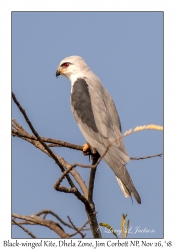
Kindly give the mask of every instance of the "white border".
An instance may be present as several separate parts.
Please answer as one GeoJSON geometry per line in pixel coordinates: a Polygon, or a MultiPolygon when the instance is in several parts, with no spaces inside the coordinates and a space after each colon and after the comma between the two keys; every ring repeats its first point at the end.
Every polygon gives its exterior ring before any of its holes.
{"type": "Polygon", "coordinates": [[[1,36],[0,43],[0,66],[1,71],[0,78],[0,92],[1,136],[1,150],[0,165],[1,169],[0,180],[1,203],[0,210],[2,216],[1,223],[1,229],[3,226],[3,237],[1,234],[1,239],[11,239],[11,233],[10,227],[11,220],[10,216],[11,212],[11,156],[11,146],[10,124],[11,116],[11,11],[95,11],[164,11],[164,73],[165,77],[164,86],[164,94],[165,108],[164,119],[165,131],[164,135],[165,157],[165,197],[164,202],[165,214],[164,221],[165,231],[164,236],[167,242],[174,238],[174,224],[172,218],[175,210],[174,207],[174,197],[173,193],[174,187],[174,176],[175,171],[174,160],[174,145],[175,113],[173,108],[175,103],[175,52],[175,31],[174,33],[175,19],[174,8],[175,4],[173,0],[163,1],[159,0],[135,1],[128,0],[118,1],[109,1],[101,2],[93,0],[88,2],[75,0],[58,1],[21,1],[9,0],[0,2],[0,32],[1,36]]]}

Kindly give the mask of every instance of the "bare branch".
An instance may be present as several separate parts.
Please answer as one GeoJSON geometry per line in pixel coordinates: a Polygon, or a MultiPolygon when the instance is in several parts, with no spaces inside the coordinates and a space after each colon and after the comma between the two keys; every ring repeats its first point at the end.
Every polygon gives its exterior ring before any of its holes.
{"type": "MultiPolygon", "coordinates": [[[[25,111],[21,106],[19,102],[17,100],[14,94],[12,92],[12,96],[14,101],[22,113],[26,121],[34,134],[37,138],[39,142],[40,142],[50,155],[55,161],[60,168],[61,168],[62,172],[64,172],[64,168],[62,164],[63,160],[62,158],[60,162],[57,157],[55,155],[50,149],[42,140],[39,135],[34,128],[27,115],[25,111]]],[[[70,192],[75,194],[73,195],[77,195],[75,196],[84,203],[87,208],[87,211],[91,211],[91,208],[89,203],[87,199],[83,196],[81,194],[77,189],[71,179],[67,173],[66,177],[69,183],[72,188],[70,189],[68,189],[64,187],[59,187],[55,186],[55,189],[62,192],[70,192]]],[[[64,164],[65,166],[65,162],[64,160],[64,164]]]]}
{"type": "MultiPolygon", "coordinates": [[[[51,143],[53,144],[48,144],[49,147],[59,147],[57,146],[65,147],[73,149],[82,151],[82,148],[84,147],[77,145],[73,144],[59,140],[54,139],[45,137],[41,137],[41,138],[44,142],[51,143]]],[[[26,134],[22,132],[19,129],[18,131],[19,127],[18,129],[15,125],[12,125],[15,129],[12,130],[12,135],[15,136],[21,137],[25,137],[29,139],[37,140],[37,139],[34,135],[26,134]]]]}
{"type": "Polygon", "coordinates": [[[32,237],[30,238],[35,238],[37,237],[24,227],[22,226],[17,222],[13,219],[12,220],[12,224],[14,224],[21,228],[30,236],[32,237]]]}
{"type": "MultiPolygon", "coordinates": [[[[21,139],[23,139],[34,145],[34,146],[38,148],[50,157],[51,157],[47,150],[45,149],[41,143],[37,140],[35,136],[29,134],[14,120],[16,119],[12,119],[15,124],[18,124],[18,129],[20,128],[21,130],[17,132],[17,133],[21,139]]],[[[84,196],[87,197],[88,197],[88,191],[85,183],[79,174],[75,169],[72,169],[70,172],[70,173],[74,178],[80,187],[83,192],[84,196]]],[[[62,164],[64,167],[64,168],[68,169],[72,166],[62,158],[55,153],[54,153],[55,155],[62,164]]]]}
{"type": "Polygon", "coordinates": [[[56,190],[62,192],[68,193],[72,193],[75,194],[77,189],[75,187],[71,188],[69,188],[62,186],[57,186],[54,184],[55,191],[56,190]]]}
{"type": "Polygon", "coordinates": [[[76,163],[75,163],[71,165],[68,169],[64,171],[62,175],[57,181],[54,186],[56,187],[59,186],[65,177],[73,168],[78,167],[87,168],[91,168],[91,169],[95,167],[92,165],[87,165],[76,163]]]}
{"type": "MultiPolygon", "coordinates": [[[[52,215],[54,217],[65,226],[69,227],[70,228],[75,230],[75,227],[68,223],[62,220],[57,214],[52,211],[48,209],[47,209],[40,211],[33,215],[30,216],[40,216],[44,214],[43,220],[44,219],[45,219],[48,214],[52,215]]],[[[75,236],[75,235],[80,232],[79,231],[83,231],[90,230],[90,228],[85,228],[85,226],[89,223],[88,221],[86,222],[79,228],[76,227],[77,228],[75,233],[74,231],[74,233],[69,235],[71,237],[75,236]],[[77,230],[78,229],[78,232],[77,230]]],[[[27,220],[17,222],[13,220],[13,219],[11,220],[15,222],[14,223],[19,225],[19,226],[23,224],[28,225],[37,225],[37,223],[26,221],[27,220]]],[[[58,226],[64,231],[61,227],[60,225],[58,226]]]]}
{"type": "MultiPolygon", "coordinates": [[[[80,230],[78,231],[90,230],[90,228],[84,228],[89,222],[88,221],[84,223],[81,228],[77,228],[80,230]]],[[[72,234],[69,234],[70,237],[76,236],[75,235],[79,232],[76,232],[72,234]]]]}
{"type": "Polygon", "coordinates": [[[70,169],[71,171],[74,166],[75,165],[71,165],[70,168],[69,168],[63,172],[62,176],[60,177],[54,185],[54,187],[57,191],[58,189],[57,188],[59,187],[62,181],[65,177],[70,171],[70,169]]]}
{"type": "Polygon", "coordinates": [[[21,221],[17,223],[20,225],[37,225],[37,224],[32,222],[26,221],[21,221]]]}
{"type": "Polygon", "coordinates": [[[69,235],[62,230],[58,224],[59,223],[56,223],[50,220],[46,220],[41,218],[38,216],[33,215],[31,216],[24,216],[16,214],[12,214],[13,217],[15,218],[22,219],[28,221],[33,222],[39,225],[41,225],[47,227],[52,230],[56,233],[62,238],[69,238],[69,235]]]}
{"type": "Polygon", "coordinates": [[[48,215],[46,214],[51,214],[53,216],[64,225],[70,228],[74,228],[72,226],[61,219],[57,214],[50,210],[44,209],[46,210],[43,210],[35,214],[37,216],[39,216],[43,214],[48,215]]]}
{"type": "Polygon", "coordinates": [[[55,190],[62,192],[68,193],[72,193],[75,194],[75,195],[79,200],[83,202],[86,207],[87,207],[88,211],[91,211],[92,213],[92,209],[90,205],[90,204],[86,198],[78,191],[76,187],[70,188],[65,187],[61,186],[57,186],[57,184],[54,185],[55,190]]]}
{"type": "Polygon", "coordinates": [[[76,227],[72,221],[69,216],[67,216],[69,221],[72,226],[77,232],[78,233],[82,236],[83,239],[85,236],[81,231],[80,229],[76,227]]]}
{"type": "Polygon", "coordinates": [[[98,160],[100,157],[101,156],[97,153],[91,156],[92,160],[92,164],[93,168],[91,169],[89,181],[88,197],[89,202],[92,204],[93,202],[93,195],[94,185],[95,177],[97,166],[96,164],[98,160]]]}
{"type": "Polygon", "coordinates": [[[151,158],[158,157],[159,156],[160,157],[164,154],[162,153],[160,154],[158,154],[150,156],[136,157],[130,157],[131,160],[141,160],[151,158]]]}
{"type": "MultiPolygon", "coordinates": [[[[60,168],[61,168],[62,172],[64,172],[64,168],[62,164],[55,155],[50,149],[42,140],[38,133],[37,132],[34,128],[25,111],[20,104],[16,98],[13,92],[12,93],[12,97],[14,101],[23,115],[30,128],[38,140],[40,142],[50,155],[55,161],[60,168]]],[[[75,186],[71,179],[69,175],[66,176],[66,177],[71,187],[75,187],[75,186]]]]}
{"type": "MultiPolygon", "coordinates": [[[[79,185],[83,192],[85,197],[84,198],[78,190],[75,192],[74,193],[77,197],[79,199],[84,203],[86,208],[86,212],[88,216],[89,221],[93,235],[96,238],[101,238],[100,230],[96,232],[96,228],[98,227],[97,219],[96,218],[96,214],[94,206],[92,208],[86,198],[87,197],[88,199],[88,191],[86,186],[84,182],[81,178],[79,174],[73,169],[70,172],[75,179],[79,185]],[[95,225],[93,229],[93,227],[95,221],[95,225]]],[[[41,148],[40,143],[37,141],[36,141],[28,139],[27,140],[45,153],[49,155],[50,156],[45,149],[41,148]]],[[[68,163],[62,158],[59,158],[64,161],[63,162],[65,165],[66,170],[72,166],[68,163]]],[[[80,165],[82,164],[75,164],[84,167],[89,167],[91,166],[80,165]]],[[[68,188],[64,188],[64,192],[66,192],[68,188]]],[[[59,191],[62,191],[63,193],[63,188],[59,191]]],[[[72,190],[70,191],[75,191],[73,190],[72,190]]],[[[56,153],[55,155],[57,156],[56,153]]]]}
{"type": "MultiPolygon", "coordinates": [[[[75,186],[70,177],[67,173],[66,177],[69,183],[72,188],[58,187],[56,187],[56,190],[74,193],[78,199],[82,201],[84,203],[92,233],[95,238],[101,238],[101,234],[99,230],[95,230],[98,228],[98,225],[96,217],[95,207],[94,205],[89,203],[89,202],[86,198],[87,196],[83,196],[78,190],[75,186]]],[[[44,149],[42,149],[44,152],[47,151],[47,154],[54,159],[58,166],[61,168],[62,172],[66,171],[65,170],[64,168],[66,168],[67,169],[71,167],[64,159],[58,156],[50,150],[50,149],[42,139],[34,128],[25,111],[17,100],[13,92],[12,95],[14,101],[23,115],[30,128],[36,137],[38,141],[38,142],[33,143],[31,139],[27,139],[28,141],[32,143],[37,147],[40,147],[36,144],[40,143],[44,149]]],[[[26,216],[25,217],[21,218],[32,222],[37,222],[37,224],[39,219],[40,220],[39,224],[47,226],[46,224],[46,220],[41,218],[37,216],[34,217],[38,219],[38,220],[34,220],[34,218],[32,215],[32,221],[31,218],[26,216]]],[[[57,230],[58,227],[62,231],[58,233],[62,238],[62,234],[63,230],[55,223],[51,221],[47,221],[49,222],[48,227],[52,229],[53,230],[57,230]],[[54,228],[56,224],[57,228],[54,228]]],[[[87,195],[87,187],[84,193],[84,195],[86,194],[87,195]]],[[[73,172],[74,168],[73,170],[72,168],[71,173],[73,172]]],[[[17,126],[16,123],[15,126],[17,126]]]]}

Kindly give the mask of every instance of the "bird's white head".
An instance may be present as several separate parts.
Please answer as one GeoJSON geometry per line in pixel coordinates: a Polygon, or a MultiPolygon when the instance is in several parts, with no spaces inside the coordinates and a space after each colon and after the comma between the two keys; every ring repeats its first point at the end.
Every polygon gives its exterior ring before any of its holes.
{"type": "Polygon", "coordinates": [[[61,61],[56,72],[56,76],[63,75],[67,77],[72,82],[75,77],[79,76],[83,77],[84,72],[87,72],[89,69],[87,65],[83,59],[79,56],[69,56],[71,57],[67,57],[61,61]]]}

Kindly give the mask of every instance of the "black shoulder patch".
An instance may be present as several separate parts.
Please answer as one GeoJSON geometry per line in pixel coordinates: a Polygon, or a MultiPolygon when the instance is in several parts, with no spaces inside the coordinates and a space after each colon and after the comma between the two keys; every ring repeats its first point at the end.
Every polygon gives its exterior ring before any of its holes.
{"type": "Polygon", "coordinates": [[[94,115],[92,111],[91,100],[89,93],[88,86],[88,85],[85,80],[86,79],[80,78],[78,78],[75,82],[72,89],[71,100],[71,104],[81,121],[89,127],[95,132],[98,132],[95,122],[94,115]]]}

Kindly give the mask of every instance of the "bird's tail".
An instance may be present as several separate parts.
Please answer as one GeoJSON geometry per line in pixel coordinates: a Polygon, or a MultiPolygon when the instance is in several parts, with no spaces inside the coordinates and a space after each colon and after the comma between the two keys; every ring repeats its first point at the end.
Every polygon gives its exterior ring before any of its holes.
{"type": "Polygon", "coordinates": [[[131,192],[132,193],[134,197],[139,204],[141,204],[141,200],[140,196],[135,188],[131,179],[129,180],[131,181],[130,184],[132,187],[132,189],[129,189],[132,191],[129,191],[129,190],[124,184],[116,175],[116,178],[121,189],[125,197],[128,198],[131,196],[131,192]]]}
{"type": "MultiPolygon", "coordinates": [[[[121,156],[122,155],[116,154],[116,148],[112,148],[112,146],[104,156],[104,159],[106,162],[108,164],[115,174],[119,185],[125,197],[130,197],[131,195],[132,194],[138,203],[141,204],[141,199],[136,189],[128,172],[125,165],[125,162],[127,162],[129,157],[126,155],[125,159],[123,160],[121,156]],[[122,161],[124,162],[121,162],[122,161]]],[[[103,150],[101,149],[97,149],[98,153],[101,155],[103,154],[103,150]]],[[[123,154],[122,156],[124,157],[123,154]]]]}

